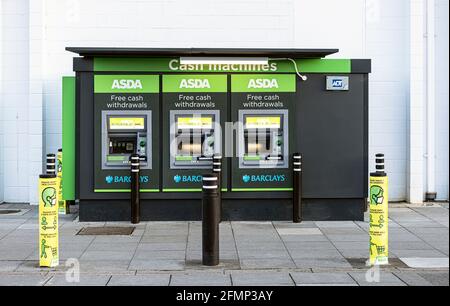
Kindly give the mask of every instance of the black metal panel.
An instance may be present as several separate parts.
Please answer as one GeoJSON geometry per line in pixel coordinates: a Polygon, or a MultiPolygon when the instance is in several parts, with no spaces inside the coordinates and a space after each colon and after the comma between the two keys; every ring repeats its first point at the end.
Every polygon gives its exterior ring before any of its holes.
{"type": "Polygon", "coordinates": [[[94,70],[93,59],[91,58],[74,58],[73,61],[73,71],[80,72],[91,72],[94,70]]]}
{"type": "Polygon", "coordinates": [[[76,179],[79,199],[89,199],[93,198],[94,175],[94,152],[93,139],[94,135],[93,104],[93,94],[94,90],[93,85],[93,72],[85,72],[83,73],[79,73],[79,80],[78,85],[79,95],[76,102],[77,104],[77,156],[77,170],[78,170],[76,179]]]}
{"type": "Polygon", "coordinates": [[[363,75],[350,75],[350,91],[326,91],[326,75],[320,74],[310,74],[307,81],[300,84],[298,88],[298,100],[296,112],[296,137],[297,151],[303,153],[303,197],[308,198],[367,198],[367,181],[368,177],[367,168],[367,107],[366,90],[367,78],[363,75]]]}
{"type": "Polygon", "coordinates": [[[351,72],[355,74],[360,73],[371,73],[371,68],[372,70],[371,64],[371,60],[367,59],[352,59],[351,62],[351,72]]]}
{"type": "MultiPolygon", "coordinates": [[[[261,200],[249,199],[247,200],[223,200],[223,220],[240,221],[265,221],[269,220],[278,221],[292,221],[292,204],[290,200],[279,200],[269,199],[261,200]]],[[[304,205],[303,217],[305,221],[363,221],[366,202],[364,199],[310,199],[303,201],[304,205]]],[[[141,221],[200,221],[202,213],[201,200],[180,200],[163,200],[141,201],[141,221]]],[[[120,200],[97,201],[93,200],[89,201],[85,201],[80,201],[80,210],[79,219],[81,222],[94,221],[130,221],[130,201],[120,200]]]]}
{"type": "Polygon", "coordinates": [[[217,56],[232,57],[255,56],[273,57],[306,58],[322,58],[340,51],[337,49],[250,49],[228,48],[106,48],[84,47],[67,47],[65,50],[79,54],[81,56],[87,56],[130,57],[128,56],[136,57],[143,56],[148,57],[193,56],[217,56]]]}

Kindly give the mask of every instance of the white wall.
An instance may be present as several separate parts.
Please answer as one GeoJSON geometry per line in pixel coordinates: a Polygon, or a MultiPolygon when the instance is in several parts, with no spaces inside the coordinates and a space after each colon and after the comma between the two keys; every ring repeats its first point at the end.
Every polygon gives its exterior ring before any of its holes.
{"type": "Polygon", "coordinates": [[[2,27],[2,78],[2,102],[3,132],[6,136],[3,140],[2,146],[3,150],[3,158],[2,162],[4,174],[4,201],[9,202],[29,202],[29,183],[28,179],[29,173],[28,152],[29,148],[28,129],[28,93],[29,65],[28,56],[29,52],[28,19],[29,6],[27,0],[2,0],[2,16],[3,20],[2,27]]]}
{"type": "Polygon", "coordinates": [[[1,71],[3,70],[3,29],[3,4],[0,0],[0,203],[4,202],[4,184],[3,180],[4,176],[4,169],[3,171],[4,166],[3,139],[4,139],[3,132],[3,97],[2,99],[3,92],[3,88],[2,75],[1,71]]]}
{"type": "MultiPolygon", "coordinates": [[[[39,149],[44,153],[55,152],[61,145],[61,76],[72,75],[72,54],[63,49],[68,46],[153,47],[256,47],[340,48],[340,53],[333,57],[354,58],[373,58],[373,72],[370,76],[370,169],[373,170],[373,155],[379,152],[385,153],[391,183],[390,194],[391,200],[405,200],[410,193],[409,166],[411,162],[409,135],[415,123],[410,120],[410,18],[410,0],[348,0],[344,1],[326,0],[235,0],[229,1],[211,0],[1,0],[4,8],[3,13],[7,18],[3,23],[3,61],[8,64],[3,71],[3,85],[15,84],[3,100],[8,102],[2,111],[9,120],[20,114],[12,126],[6,120],[2,126],[15,136],[5,141],[3,166],[8,171],[30,166],[28,179],[21,180],[20,173],[4,183],[6,200],[15,202],[33,198],[34,174],[39,171],[39,149]],[[16,126],[18,122],[29,124],[29,139],[33,144],[32,152],[26,158],[27,164],[16,161],[22,144],[16,141],[23,131],[16,126]],[[25,92],[19,88],[18,79],[31,81],[25,92]],[[44,125],[44,144],[38,142],[40,125],[44,125]],[[23,105],[24,98],[30,103],[25,115],[18,105],[23,105]],[[31,1],[29,17],[25,16],[28,1],[31,1]]],[[[443,34],[448,34],[448,16],[441,7],[449,5],[447,0],[438,0],[438,21],[438,67],[438,108],[439,112],[436,123],[439,132],[437,142],[438,149],[437,178],[439,198],[448,198],[448,84],[448,71],[442,68],[448,61],[448,43],[443,34]]],[[[423,164],[423,156],[419,154],[419,162],[423,164]]]]}
{"type": "Polygon", "coordinates": [[[449,0],[438,0],[436,3],[436,65],[437,69],[436,74],[436,108],[437,112],[436,121],[436,150],[437,154],[436,169],[436,183],[437,199],[442,200],[449,199],[449,0]]]}
{"type": "Polygon", "coordinates": [[[409,51],[408,39],[409,27],[409,1],[399,0],[393,1],[385,0],[367,1],[365,57],[372,59],[372,72],[370,76],[369,90],[370,94],[369,105],[369,151],[370,169],[374,169],[374,156],[378,153],[385,153],[386,167],[389,177],[390,186],[389,191],[390,200],[398,201],[406,199],[406,190],[407,182],[406,178],[407,164],[407,133],[408,81],[409,60],[407,55],[409,51]]]}

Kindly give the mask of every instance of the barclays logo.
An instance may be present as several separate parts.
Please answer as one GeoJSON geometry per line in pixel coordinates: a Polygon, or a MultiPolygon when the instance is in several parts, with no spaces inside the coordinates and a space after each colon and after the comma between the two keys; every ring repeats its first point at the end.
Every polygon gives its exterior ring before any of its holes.
{"type": "Polygon", "coordinates": [[[286,176],[284,175],[243,175],[242,180],[244,183],[255,182],[285,182],[286,180],[286,176]]]}
{"type": "Polygon", "coordinates": [[[174,176],[173,179],[175,183],[182,183],[180,182],[187,183],[191,182],[195,183],[199,183],[202,182],[202,176],[200,175],[185,175],[181,176],[177,174],[177,175],[174,176]]]}
{"type": "MultiPolygon", "coordinates": [[[[110,175],[105,177],[105,181],[107,184],[120,183],[131,183],[131,176],[112,176],[110,175]]],[[[149,176],[140,176],[140,183],[147,183],[150,181],[149,176]]]]}

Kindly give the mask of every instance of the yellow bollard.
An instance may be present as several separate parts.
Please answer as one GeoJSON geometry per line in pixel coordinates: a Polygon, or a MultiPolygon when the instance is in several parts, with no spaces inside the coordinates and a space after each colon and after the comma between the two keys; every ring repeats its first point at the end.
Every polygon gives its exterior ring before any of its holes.
{"type": "Polygon", "coordinates": [[[376,154],[376,172],[370,174],[370,190],[369,194],[370,200],[370,224],[369,228],[370,240],[370,265],[385,265],[389,264],[388,255],[388,177],[384,170],[384,154],[376,154]]]}
{"type": "Polygon", "coordinates": [[[62,180],[63,162],[63,158],[62,149],[59,149],[57,155],[57,169],[58,189],[58,208],[59,214],[70,214],[69,207],[64,199],[63,201],[63,188],[62,184],[63,184],[62,180]]]}
{"type": "Polygon", "coordinates": [[[39,226],[39,265],[42,267],[54,267],[59,265],[58,229],[58,181],[56,175],[52,174],[45,174],[39,176],[39,220],[38,218],[39,226]]]}

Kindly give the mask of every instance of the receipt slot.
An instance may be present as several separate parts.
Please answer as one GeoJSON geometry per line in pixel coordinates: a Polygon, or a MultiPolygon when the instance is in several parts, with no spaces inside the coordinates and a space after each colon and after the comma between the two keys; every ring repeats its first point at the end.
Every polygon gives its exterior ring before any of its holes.
{"type": "Polygon", "coordinates": [[[151,134],[151,111],[141,112],[134,112],[104,111],[102,118],[103,133],[102,134],[102,169],[121,169],[129,167],[130,160],[130,156],[134,154],[139,155],[141,162],[141,168],[146,169],[151,168],[151,163],[147,162],[151,159],[151,138],[146,137],[151,134]]]}

